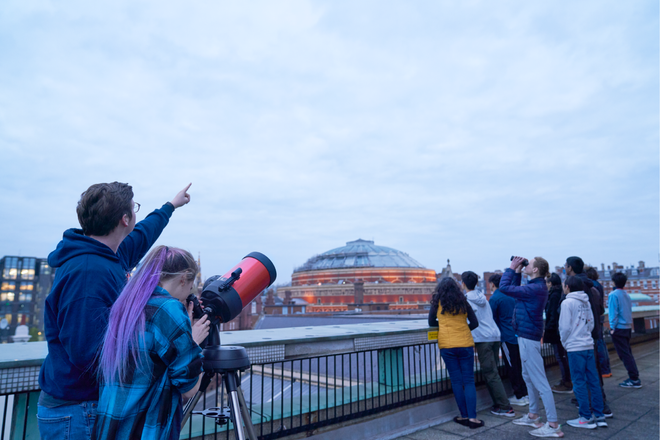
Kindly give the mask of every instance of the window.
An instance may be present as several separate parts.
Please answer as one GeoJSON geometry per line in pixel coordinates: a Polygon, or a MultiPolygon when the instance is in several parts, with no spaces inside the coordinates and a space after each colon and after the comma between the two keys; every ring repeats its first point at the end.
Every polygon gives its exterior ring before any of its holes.
{"type": "Polygon", "coordinates": [[[654,290],[657,286],[656,280],[652,280],[652,287],[654,290]]]}
{"type": "Polygon", "coordinates": [[[643,283],[643,288],[646,289],[648,288],[647,281],[648,280],[644,280],[643,283]]]}
{"type": "Polygon", "coordinates": [[[5,301],[13,302],[15,297],[15,293],[13,292],[2,292],[4,293],[0,293],[0,301],[6,302],[5,301]]]}
{"type": "Polygon", "coordinates": [[[21,277],[22,279],[33,280],[35,273],[35,266],[36,262],[35,258],[24,258],[22,262],[21,277]]]}
{"type": "Polygon", "coordinates": [[[403,297],[401,295],[398,300],[398,301],[401,305],[404,301],[403,297]]]}
{"type": "Polygon", "coordinates": [[[5,267],[3,273],[3,277],[7,279],[16,279],[18,271],[18,258],[14,257],[7,257],[5,261],[5,267]]]}
{"type": "Polygon", "coordinates": [[[32,291],[34,287],[33,283],[31,282],[21,282],[20,286],[20,290],[23,291],[32,291]]]}
{"type": "Polygon", "coordinates": [[[51,269],[49,265],[45,262],[41,262],[40,270],[40,274],[43,275],[50,275],[51,273],[51,269]]]}
{"type": "Polygon", "coordinates": [[[4,281],[6,282],[2,282],[2,284],[0,288],[0,290],[5,291],[11,291],[15,290],[16,286],[16,283],[14,282],[10,282],[4,281]]]}
{"type": "Polygon", "coordinates": [[[24,293],[22,291],[19,295],[19,301],[28,301],[26,302],[32,301],[32,294],[30,293],[24,293]]]}
{"type": "Polygon", "coordinates": [[[319,299],[321,298],[317,299],[317,304],[320,305],[321,303],[321,299],[319,299]]]}

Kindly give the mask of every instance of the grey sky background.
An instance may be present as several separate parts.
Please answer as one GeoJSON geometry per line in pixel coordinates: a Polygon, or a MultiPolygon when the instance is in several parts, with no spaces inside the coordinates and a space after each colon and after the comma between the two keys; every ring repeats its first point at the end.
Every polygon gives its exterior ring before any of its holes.
{"type": "Polygon", "coordinates": [[[246,254],[257,249],[270,257],[278,269],[278,283],[289,281],[292,270],[312,256],[361,237],[404,251],[427,267],[440,271],[449,257],[455,271],[502,269],[512,254],[545,256],[553,267],[570,255],[581,255],[587,263],[659,264],[659,14],[657,1],[412,1],[118,1],[109,2],[4,0],[0,10],[0,255],[48,256],[66,228],[78,226],[74,208],[81,193],[92,183],[117,180],[130,183],[142,208],[138,220],[173,196],[190,181],[192,202],[176,212],[159,242],[201,253],[204,276],[226,272],[246,254]]]}

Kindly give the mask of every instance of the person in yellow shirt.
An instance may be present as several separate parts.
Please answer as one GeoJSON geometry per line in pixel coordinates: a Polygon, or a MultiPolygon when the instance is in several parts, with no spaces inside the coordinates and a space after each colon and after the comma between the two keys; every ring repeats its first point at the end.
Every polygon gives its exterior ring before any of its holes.
{"type": "Polygon", "coordinates": [[[455,422],[473,429],[484,426],[484,421],[476,419],[476,391],[474,377],[474,343],[471,331],[477,328],[479,324],[475,314],[456,281],[451,278],[445,278],[440,281],[435,289],[432,299],[428,320],[430,327],[438,327],[438,345],[440,349],[440,353],[450,378],[454,395],[461,415],[454,418],[455,422]]]}

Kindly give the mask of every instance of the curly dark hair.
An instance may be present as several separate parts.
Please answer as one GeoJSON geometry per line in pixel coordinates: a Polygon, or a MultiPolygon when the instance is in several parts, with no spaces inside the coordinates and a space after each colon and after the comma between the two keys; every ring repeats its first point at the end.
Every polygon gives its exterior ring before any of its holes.
{"type": "Polygon", "coordinates": [[[466,296],[463,293],[455,280],[451,278],[443,278],[438,284],[435,289],[431,302],[434,307],[439,304],[442,308],[442,315],[446,312],[452,315],[467,313],[467,307],[469,307],[466,296]]]}

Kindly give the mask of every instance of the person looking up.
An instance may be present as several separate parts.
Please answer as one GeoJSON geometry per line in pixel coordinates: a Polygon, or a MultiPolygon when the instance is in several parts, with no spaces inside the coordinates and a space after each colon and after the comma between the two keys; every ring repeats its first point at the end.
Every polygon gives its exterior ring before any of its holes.
{"type": "Polygon", "coordinates": [[[124,183],[112,182],[91,185],[81,196],[76,210],[81,229],[70,229],[64,232],[62,240],[48,258],[49,265],[57,269],[51,290],[46,299],[44,311],[45,334],[48,346],[48,354],[40,370],[39,381],[41,392],[38,403],[37,416],[41,439],[46,440],[68,438],[74,440],[90,438],[96,414],[99,386],[96,374],[97,356],[108,320],[109,311],[125,285],[129,274],[157,240],[175,210],[190,202],[189,184],[171,200],[138,223],[137,216],[141,204],[134,202],[132,186],[124,183]]]}
{"type": "Polygon", "coordinates": [[[492,310],[493,318],[501,333],[501,344],[504,360],[507,367],[507,374],[515,396],[509,398],[510,404],[518,406],[525,406],[529,405],[529,399],[527,389],[522,376],[522,366],[517,338],[514,330],[512,321],[515,304],[514,299],[501,293],[499,287],[501,278],[501,274],[492,274],[489,279],[489,285],[491,292],[494,292],[489,300],[489,304],[492,310]]]}
{"type": "Polygon", "coordinates": [[[548,296],[547,286],[544,280],[549,272],[549,263],[539,256],[529,260],[527,265],[523,265],[526,259],[519,257],[514,257],[511,262],[510,267],[506,269],[500,282],[500,291],[516,300],[513,319],[515,332],[518,336],[521,358],[525,360],[522,366],[522,372],[529,394],[529,413],[520,418],[513,420],[513,424],[531,426],[535,428],[530,434],[539,437],[563,437],[558,420],[553,394],[546,376],[541,350],[541,340],[544,328],[543,319],[543,312],[548,296]],[[539,400],[542,400],[546,411],[547,423],[541,424],[539,400]],[[521,285],[523,268],[525,273],[530,279],[527,285],[521,285]]]}
{"type": "MultiPolygon", "coordinates": [[[[601,368],[602,378],[608,378],[612,376],[608,349],[603,338],[603,333],[602,331],[605,317],[601,314],[600,319],[600,323],[601,331],[600,336],[596,341],[596,348],[598,359],[601,368]]],[[[600,294],[601,302],[603,309],[605,304],[604,287],[598,282],[599,276],[598,271],[593,267],[589,266],[584,271],[588,278],[593,282],[594,286],[600,294]]]]}

